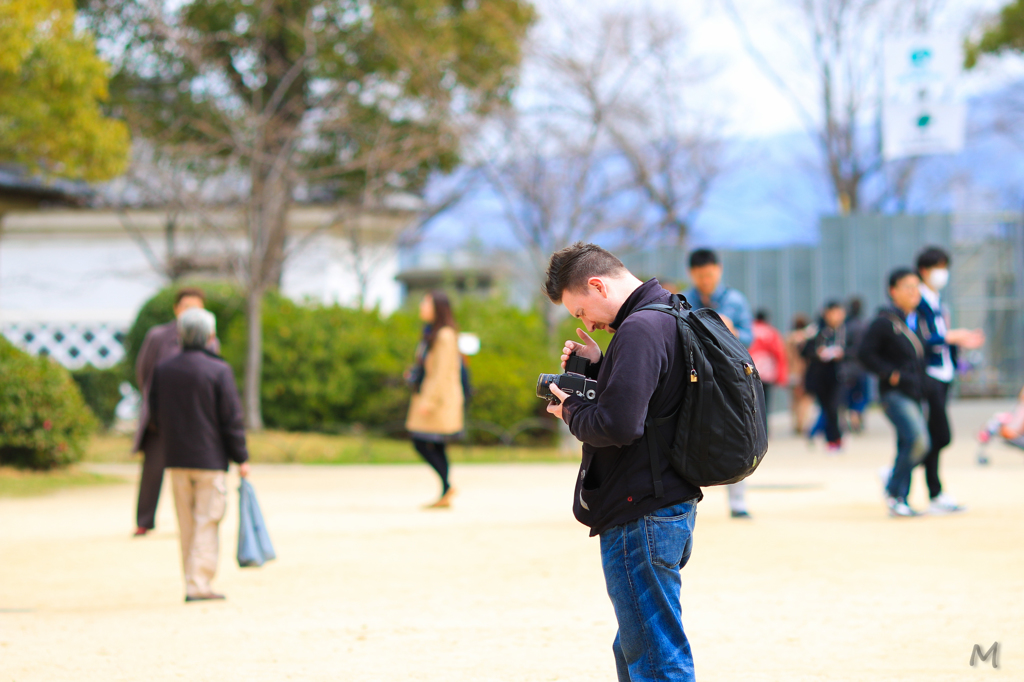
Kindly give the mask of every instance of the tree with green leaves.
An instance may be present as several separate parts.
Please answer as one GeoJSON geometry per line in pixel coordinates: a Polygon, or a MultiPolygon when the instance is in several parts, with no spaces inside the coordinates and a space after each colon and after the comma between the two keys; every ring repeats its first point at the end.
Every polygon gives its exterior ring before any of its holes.
{"type": "Polygon", "coordinates": [[[291,241],[285,216],[296,192],[369,210],[380,205],[389,194],[420,191],[430,172],[450,170],[459,162],[461,145],[475,121],[507,105],[518,74],[522,42],[536,15],[527,0],[192,0],[174,4],[160,0],[79,0],[86,18],[114,59],[113,98],[135,133],[169,152],[244,178],[246,198],[242,207],[247,240],[237,268],[247,295],[248,343],[244,383],[247,422],[252,429],[261,427],[262,300],[265,293],[278,284],[291,241]]]}
{"type": "Polygon", "coordinates": [[[125,123],[106,116],[103,106],[108,97],[108,67],[97,54],[92,36],[75,26],[74,0],[0,0],[0,162],[16,164],[47,176],[95,181],[111,178],[122,172],[127,163],[130,141],[125,123]]]}
{"type": "Polygon", "coordinates": [[[1017,0],[1004,6],[996,17],[985,28],[979,39],[966,41],[965,52],[965,66],[969,69],[974,67],[982,55],[988,54],[1015,53],[1019,55],[1024,53],[1024,0],[1017,0]]]}

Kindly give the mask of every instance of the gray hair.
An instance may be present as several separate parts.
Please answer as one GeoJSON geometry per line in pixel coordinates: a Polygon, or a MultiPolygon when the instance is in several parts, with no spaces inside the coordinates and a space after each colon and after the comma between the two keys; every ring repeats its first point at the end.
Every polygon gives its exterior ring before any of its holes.
{"type": "Polygon", "coordinates": [[[183,347],[188,348],[205,348],[216,329],[216,319],[213,313],[201,308],[192,308],[183,312],[177,321],[177,327],[183,347]]]}

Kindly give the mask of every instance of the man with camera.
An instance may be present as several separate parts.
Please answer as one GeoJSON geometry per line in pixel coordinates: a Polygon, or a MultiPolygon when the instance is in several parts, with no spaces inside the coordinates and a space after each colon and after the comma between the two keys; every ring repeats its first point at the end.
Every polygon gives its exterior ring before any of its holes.
{"type": "Polygon", "coordinates": [[[580,341],[566,341],[562,357],[563,367],[580,368],[595,383],[593,401],[588,396],[589,390],[566,392],[554,381],[546,389],[561,402],[549,404],[548,411],[565,421],[573,435],[583,442],[583,456],[574,496],[574,516],[600,538],[603,569],[619,627],[613,646],[619,681],[695,680],[692,653],[681,622],[681,570],[690,557],[697,502],[703,497],[699,488],[683,479],[663,457],[651,458],[645,436],[645,422],[676,414],[690,380],[675,317],[652,310],[637,311],[646,305],[669,302],[671,294],[654,279],[641,283],[614,255],[596,245],[579,242],[551,255],[544,292],[553,303],[560,303],[591,332],[600,328],[615,334],[604,355],[588,333],[578,330],[580,341]],[[656,496],[654,480],[660,477],[663,493],[656,496]]]}

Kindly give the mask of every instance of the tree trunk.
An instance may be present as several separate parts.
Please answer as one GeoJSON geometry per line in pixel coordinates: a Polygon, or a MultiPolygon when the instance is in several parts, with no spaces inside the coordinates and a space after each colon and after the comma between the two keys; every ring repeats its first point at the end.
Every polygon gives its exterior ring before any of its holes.
{"type": "Polygon", "coordinates": [[[290,186],[281,175],[268,166],[260,166],[253,170],[253,189],[247,216],[249,236],[249,249],[247,287],[247,346],[244,395],[246,424],[249,429],[260,431],[263,427],[261,403],[262,359],[262,315],[264,295],[269,288],[279,285],[283,267],[288,208],[290,201],[290,186]]]}
{"type": "Polygon", "coordinates": [[[247,293],[247,350],[244,374],[244,397],[245,419],[247,428],[256,431],[263,430],[261,403],[262,345],[263,288],[259,286],[252,286],[247,293]]]}

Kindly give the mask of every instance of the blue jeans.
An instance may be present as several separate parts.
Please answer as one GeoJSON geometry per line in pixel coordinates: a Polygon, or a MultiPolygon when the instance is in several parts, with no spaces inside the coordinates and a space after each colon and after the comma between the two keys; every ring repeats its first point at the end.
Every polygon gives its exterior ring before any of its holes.
{"type": "Polygon", "coordinates": [[[680,594],[681,586],[680,571],[690,558],[697,501],[693,500],[658,510],[637,520],[606,530],[600,534],[602,561],[608,592],[616,614],[619,628],[613,646],[619,682],[671,681],[678,682],[695,680],[692,652],[681,622],[680,594]]]}
{"type": "Polygon", "coordinates": [[[897,452],[891,475],[887,487],[887,492],[892,498],[905,499],[909,493],[912,469],[926,456],[930,446],[927,424],[922,411],[921,403],[895,390],[891,390],[882,395],[881,400],[885,413],[897,431],[897,452]]]}

